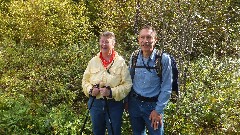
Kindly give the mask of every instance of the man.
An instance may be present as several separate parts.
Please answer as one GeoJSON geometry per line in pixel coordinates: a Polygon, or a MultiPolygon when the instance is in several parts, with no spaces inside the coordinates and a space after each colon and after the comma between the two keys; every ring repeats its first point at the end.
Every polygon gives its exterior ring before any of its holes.
{"type": "Polygon", "coordinates": [[[157,50],[156,51],[155,47],[157,40],[157,34],[153,27],[149,26],[144,26],[140,31],[138,38],[139,45],[141,50],[139,52],[137,56],[136,69],[132,65],[132,60],[134,53],[132,54],[130,62],[130,70],[132,78],[133,84],[131,92],[129,96],[128,103],[128,109],[130,117],[130,120],[133,132],[134,135],[142,135],[146,134],[146,126],[150,135],[163,135],[163,118],[164,110],[169,100],[171,94],[172,80],[172,76],[171,61],[170,56],[163,52],[161,61],[162,69],[161,77],[158,76],[156,70],[154,69],[157,50]],[[138,69],[137,67],[142,67],[138,69]]]}

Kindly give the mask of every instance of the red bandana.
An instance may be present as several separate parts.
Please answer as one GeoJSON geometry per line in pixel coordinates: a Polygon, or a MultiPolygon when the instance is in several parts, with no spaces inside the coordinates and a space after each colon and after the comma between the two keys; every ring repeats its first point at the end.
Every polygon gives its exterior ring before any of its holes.
{"type": "Polygon", "coordinates": [[[113,60],[115,56],[115,52],[116,51],[112,50],[112,54],[109,60],[108,61],[103,58],[102,53],[101,51],[100,54],[100,58],[104,67],[107,68],[107,67],[113,60]]]}

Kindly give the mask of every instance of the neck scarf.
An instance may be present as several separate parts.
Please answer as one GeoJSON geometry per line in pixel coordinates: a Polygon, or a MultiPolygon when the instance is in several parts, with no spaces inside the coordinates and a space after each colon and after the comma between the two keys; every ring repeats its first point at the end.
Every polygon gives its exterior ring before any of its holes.
{"type": "Polygon", "coordinates": [[[111,56],[109,60],[104,59],[101,51],[100,54],[100,58],[104,67],[104,68],[108,68],[107,67],[111,62],[112,64],[112,62],[115,57],[116,52],[113,50],[112,49],[112,53],[111,56]]]}

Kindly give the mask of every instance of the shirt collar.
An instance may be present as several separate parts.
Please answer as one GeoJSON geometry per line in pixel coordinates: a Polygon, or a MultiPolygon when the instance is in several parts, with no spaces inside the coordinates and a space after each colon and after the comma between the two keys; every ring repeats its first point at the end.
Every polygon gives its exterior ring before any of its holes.
{"type": "MultiPolygon", "coordinates": [[[[156,56],[156,51],[158,50],[154,49],[152,52],[152,54],[148,57],[152,60],[155,60],[156,56]]],[[[140,56],[143,57],[142,52],[141,50],[140,56]]]]}

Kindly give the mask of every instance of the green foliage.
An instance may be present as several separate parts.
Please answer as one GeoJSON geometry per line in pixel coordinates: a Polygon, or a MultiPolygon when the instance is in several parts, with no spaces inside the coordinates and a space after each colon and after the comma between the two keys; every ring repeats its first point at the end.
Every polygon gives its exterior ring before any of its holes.
{"type": "Polygon", "coordinates": [[[18,134],[35,133],[40,132],[45,129],[41,122],[43,111],[44,110],[39,109],[39,104],[36,104],[32,103],[22,95],[14,96],[5,95],[1,95],[0,97],[1,99],[0,106],[1,114],[0,112],[1,118],[0,128],[1,127],[0,133],[3,134],[18,134]]]}
{"type": "Polygon", "coordinates": [[[3,69],[2,76],[0,81],[2,90],[9,92],[13,94],[21,93],[31,98],[37,102],[43,102],[50,105],[53,105],[65,102],[72,104],[76,96],[79,95],[79,91],[81,88],[81,82],[82,74],[88,62],[93,55],[92,53],[97,50],[96,44],[98,43],[94,42],[88,44],[84,44],[81,49],[76,46],[71,46],[62,48],[44,49],[39,49],[38,47],[34,47],[28,48],[28,46],[18,46],[6,47],[2,52],[1,69],[3,69]],[[92,47],[88,47],[90,54],[86,56],[83,50],[84,46],[91,46],[92,47]],[[40,96],[33,96],[38,95],[40,96]]]}
{"type": "Polygon", "coordinates": [[[8,13],[2,13],[4,16],[3,24],[1,25],[4,29],[2,30],[2,34],[4,34],[4,37],[7,37],[13,40],[18,44],[23,44],[31,46],[58,46],[74,44],[78,43],[80,39],[83,42],[91,37],[89,21],[87,16],[84,16],[86,9],[83,2],[79,2],[78,5],[75,4],[70,1],[58,0],[48,0],[44,1],[40,0],[36,0],[32,1],[11,1],[11,4],[7,7],[8,13]]]}
{"type": "MultiPolygon", "coordinates": [[[[179,66],[180,73],[181,97],[176,104],[170,102],[165,112],[165,134],[238,134],[240,127],[239,111],[240,105],[239,98],[240,94],[239,87],[240,82],[239,65],[239,44],[240,8],[238,0],[224,1],[181,1],[129,0],[118,1],[110,0],[106,1],[94,0],[26,0],[22,1],[10,0],[0,0],[0,119],[0,134],[78,134],[85,117],[87,97],[82,93],[81,83],[82,75],[90,59],[99,52],[98,38],[100,31],[111,30],[116,34],[117,41],[116,50],[128,61],[132,51],[138,48],[136,38],[140,27],[145,24],[151,24],[156,27],[159,37],[158,48],[163,48],[168,52],[176,56],[179,66]]],[[[128,114],[124,112],[122,130],[123,134],[131,134],[131,129],[128,114]]],[[[89,120],[85,127],[85,134],[91,134],[91,123],[89,120]]]]}
{"type": "Polygon", "coordinates": [[[10,98],[6,95],[1,95],[0,106],[1,111],[0,115],[2,119],[0,125],[1,128],[0,133],[3,134],[50,134],[76,134],[80,131],[81,120],[78,115],[74,113],[71,106],[65,104],[61,104],[56,107],[49,108],[41,104],[32,103],[26,98],[22,95],[16,96],[15,99],[11,97],[10,98]]]}
{"type": "Polygon", "coordinates": [[[228,1],[176,1],[172,0],[168,1],[142,0],[132,1],[134,0],[124,1],[117,1],[109,0],[107,1],[94,0],[86,2],[86,6],[89,12],[89,15],[92,21],[93,29],[92,31],[98,36],[99,31],[102,31],[106,29],[111,30],[116,33],[120,49],[124,56],[128,56],[128,50],[131,50],[139,46],[134,44],[137,33],[142,25],[149,24],[153,25],[157,30],[159,34],[159,46],[170,52],[178,57],[184,57],[188,51],[192,51],[193,58],[199,55],[211,55],[215,53],[219,56],[232,55],[236,55],[239,48],[239,31],[240,9],[238,0],[228,1]],[[227,51],[223,48],[227,46],[227,51]]]}
{"type": "Polygon", "coordinates": [[[206,57],[193,62],[189,65],[190,72],[188,75],[187,86],[181,95],[182,96],[177,104],[170,103],[166,111],[166,120],[167,134],[177,133],[188,134],[190,133],[195,134],[235,134],[240,132],[239,127],[240,120],[238,116],[240,111],[239,108],[239,98],[240,94],[239,87],[240,82],[239,65],[239,60],[228,58],[220,60],[206,57]]]}

